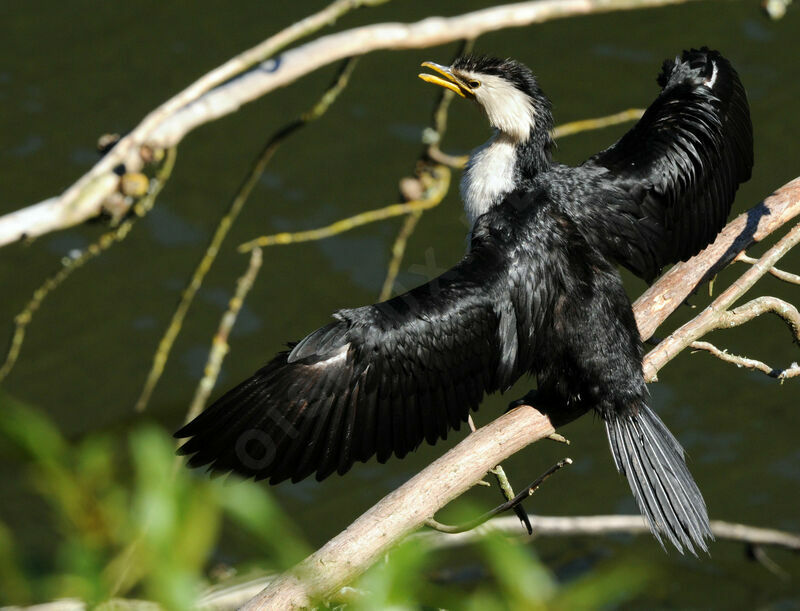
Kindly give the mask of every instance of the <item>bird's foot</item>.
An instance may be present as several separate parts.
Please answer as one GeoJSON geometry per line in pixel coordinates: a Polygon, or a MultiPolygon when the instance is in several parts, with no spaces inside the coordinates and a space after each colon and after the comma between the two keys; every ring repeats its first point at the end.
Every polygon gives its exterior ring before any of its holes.
{"type": "MultiPolygon", "coordinates": [[[[544,413],[547,413],[549,404],[545,395],[536,389],[532,389],[524,396],[509,403],[506,413],[521,406],[531,406],[544,413]]],[[[547,436],[548,439],[569,445],[569,439],[555,432],[547,436]]]]}
{"type": "Polygon", "coordinates": [[[506,413],[516,408],[524,405],[531,406],[536,406],[537,400],[540,396],[540,394],[537,389],[532,389],[525,395],[523,397],[510,402],[506,411],[506,413]]]}

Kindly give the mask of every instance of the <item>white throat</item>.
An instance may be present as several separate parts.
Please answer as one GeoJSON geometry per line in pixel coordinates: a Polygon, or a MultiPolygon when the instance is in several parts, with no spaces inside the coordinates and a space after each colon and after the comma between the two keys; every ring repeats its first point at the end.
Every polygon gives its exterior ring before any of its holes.
{"type": "Polygon", "coordinates": [[[489,141],[471,153],[460,183],[460,189],[465,211],[471,227],[477,218],[486,212],[514,188],[515,180],[516,151],[517,141],[504,133],[496,133],[489,141]]]}

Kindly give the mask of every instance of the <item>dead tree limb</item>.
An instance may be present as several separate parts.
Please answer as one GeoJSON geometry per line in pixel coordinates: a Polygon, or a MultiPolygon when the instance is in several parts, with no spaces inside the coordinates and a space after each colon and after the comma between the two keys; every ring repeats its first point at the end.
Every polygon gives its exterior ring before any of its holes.
{"type": "Polygon", "coordinates": [[[729,353],[727,350],[722,350],[710,342],[704,341],[695,341],[690,343],[690,348],[695,351],[705,351],[725,362],[741,367],[761,372],[771,377],[782,380],[794,377],[800,376],[800,365],[796,362],[783,369],[774,368],[759,360],[729,353]]]}
{"type": "Polygon", "coordinates": [[[749,269],[696,317],[681,327],[660,343],[648,354],[643,365],[646,381],[654,381],[658,370],[693,342],[711,331],[737,325],[757,315],[759,311],[776,311],[785,319],[792,330],[795,341],[800,341],[800,315],[795,307],[774,298],[767,298],[766,302],[760,303],[756,300],[734,310],[727,310],[762,277],[785,254],[800,241],[800,224],[797,224],[791,231],[761,257],[760,261],[749,269]],[[780,301],[786,308],[771,302],[780,301]]]}
{"type": "Polygon", "coordinates": [[[642,313],[636,316],[642,338],[647,340],[670,314],[704,282],[711,278],[730,263],[741,252],[753,244],[760,241],[793,218],[800,215],[800,176],[778,189],[762,202],[736,218],[725,227],[713,244],[688,261],[673,267],[637,299],[634,308],[642,313]]]}
{"type": "Polygon", "coordinates": [[[683,3],[692,0],[538,0],[498,6],[448,18],[430,17],[412,24],[394,23],[373,24],[320,37],[275,56],[280,49],[334,21],[350,9],[363,5],[378,4],[380,0],[338,0],[325,9],[293,25],[210,72],[149,114],[141,123],[122,139],[92,168],[62,194],[0,217],[0,246],[78,224],[101,214],[107,199],[118,190],[120,180],[114,169],[123,167],[129,172],[138,171],[147,157],[146,151],[174,146],[195,128],[236,111],[242,106],[319,68],[342,59],[378,50],[424,48],[473,37],[488,32],[572,16],[683,3]]]}
{"type": "Polygon", "coordinates": [[[401,539],[418,528],[439,509],[465,492],[490,469],[524,447],[553,433],[555,429],[549,418],[531,407],[524,406],[509,412],[468,436],[459,444],[400,487],[385,497],[338,535],[292,570],[279,576],[261,593],[245,605],[242,609],[292,609],[308,607],[312,600],[328,597],[361,574],[401,539]]]}

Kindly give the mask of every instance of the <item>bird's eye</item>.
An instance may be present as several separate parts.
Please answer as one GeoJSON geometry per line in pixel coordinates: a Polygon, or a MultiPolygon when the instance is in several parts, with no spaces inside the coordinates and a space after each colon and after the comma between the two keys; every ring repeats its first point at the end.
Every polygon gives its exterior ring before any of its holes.
{"type": "Polygon", "coordinates": [[[476,80],[471,80],[467,82],[471,89],[475,89],[479,88],[481,84],[480,81],[476,80]]]}

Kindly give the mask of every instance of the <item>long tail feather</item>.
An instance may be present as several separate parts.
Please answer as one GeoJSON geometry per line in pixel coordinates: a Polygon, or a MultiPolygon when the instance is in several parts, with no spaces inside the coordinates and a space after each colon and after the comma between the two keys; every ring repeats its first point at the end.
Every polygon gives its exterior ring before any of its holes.
{"type": "Polygon", "coordinates": [[[663,548],[662,533],[682,554],[685,549],[695,555],[697,549],[707,552],[706,539],[713,539],[704,500],[685,463],[683,449],[656,414],[647,405],[642,405],[637,413],[606,419],[606,427],[611,448],[617,470],[627,478],[634,496],[642,514],[648,521],[651,530],[663,548]]]}

